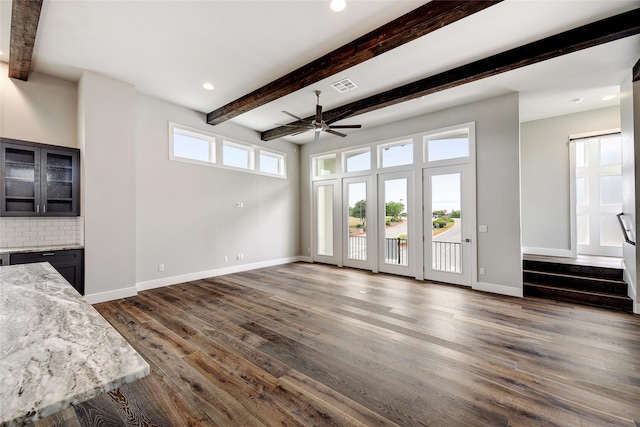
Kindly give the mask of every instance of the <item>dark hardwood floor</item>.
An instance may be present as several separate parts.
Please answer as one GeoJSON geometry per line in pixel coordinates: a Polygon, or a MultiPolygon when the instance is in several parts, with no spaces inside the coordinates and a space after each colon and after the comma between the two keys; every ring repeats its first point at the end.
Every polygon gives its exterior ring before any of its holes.
{"type": "Polygon", "coordinates": [[[37,422],[34,426],[395,426],[640,426],[640,316],[534,298],[515,298],[488,294],[458,287],[317,264],[297,263],[206,279],[143,292],[136,296],[95,306],[151,364],[151,376],[37,422]]]}

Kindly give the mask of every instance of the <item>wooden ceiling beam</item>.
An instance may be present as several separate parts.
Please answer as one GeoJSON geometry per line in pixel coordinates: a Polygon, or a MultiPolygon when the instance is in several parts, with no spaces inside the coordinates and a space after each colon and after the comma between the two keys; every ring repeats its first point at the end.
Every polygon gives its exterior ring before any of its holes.
{"type": "MultiPolygon", "coordinates": [[[[352,116],[362,114],[482,79],[571,53],[620,39],[640,33],[640,8],[589,24],[479,60],[387,91],[326,111],[323,116],[328,120],[350,110],[352,116]]],[[[266,141],[290,135],[293,131],[291,127],[281,126],[261,133],[261,140],[266,141]]],[[[304,120],[313,120],[312,116],[304,120]]]]}
{"type": "Polygon", "coordinates": [[[234,101],[207,114],[207,124],[215,125],[273,101],[361,63],[456,21],[466,17],[502,1],[503,0],[467,0],[463,1],[431,1],[416,9],[323,56],[272,82],[234,101]]]}
{"type": "Polygon", "coordinates": [[[32,58],[43,0],[13,0],[11,21],[10,40],[9,77],[27,81],[30,73],[32,58]]]}

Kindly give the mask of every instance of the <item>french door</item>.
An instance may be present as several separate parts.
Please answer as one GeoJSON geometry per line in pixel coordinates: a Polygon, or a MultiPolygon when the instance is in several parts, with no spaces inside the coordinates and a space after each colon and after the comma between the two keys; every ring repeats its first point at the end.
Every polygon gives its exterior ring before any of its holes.
{"type": "Polygon", "coordinates": [[[414,184],[412,171],[398,172],[378,175],[378,213],[377,217],[378,225],[378,263],[379,271],[389,273],[408,276],[414,276],[415,269],[414,254],[415,243],[414,232],[413,204],[414,184]]]}
{"type": "Polygon", "coordinates": [[[468,164],[423,169],[424,235],[424,263],[426,279],[468,286],[472,286],[472,256],[473,248],[472,235],[475,228],[475,216],[470,201],[470,168],[468,164]]]}
{"type": "Polygon", "coordinates": [[[376,228],[373,220],[375,212],[375,203],[372,196],[372,181],[371,176],[363,177],[347,178],[343,179],[343,216],[343,232],[342,236],[343,248],[343,265],[356,268],[373,269],[375,257],[372,246],[375,242],[376,228]]]}
{"type": "Polygon", "coordinates": [[[340,241],[341,218],[338,199],[339,189],[337,180],[328,180],[326,181],[318,181],[313,183],[313,227],[312,254],[314,261],[319,262],[342,266],[342,262],[340,241]]]}

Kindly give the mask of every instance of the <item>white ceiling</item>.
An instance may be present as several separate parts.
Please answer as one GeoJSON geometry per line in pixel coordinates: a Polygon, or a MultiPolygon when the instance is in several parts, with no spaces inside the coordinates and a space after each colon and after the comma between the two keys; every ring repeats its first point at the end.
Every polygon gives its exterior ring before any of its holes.
{"type": "MultiPolygon", "coordinates": [[[[84,68],[136,85],[138,91],[205,113],[222,106],[268,83],[427,2],[424,1],[349,0],[345,11],[336,14],[330,10],[328,0],[252,1],[44,0],[34,55],[33,70],[76,82],[84,68]],[[201,87],[204,82],[212,82],[217,89],[208,92],[201,87]]],[[[315,89],[322,90],[321,102],[325,110],[584,24],[640,7],[640,1],[612,0],[507,0],[364,63],[235,118],[232,122],[261,132],[291,120],[280,111],[286,110],[304,118],[314,113],[315,89]],[[341,94],[331,88],[330,84],[347,76],[358,85],[357,89],[341,94]]],[[[640,36],[633,36],[425,97],[344,120],[343,124],[358,123],[371,127],[480,99],[516,91],[521,93],[521,122],[619,104],[619,98],[602,102],[603,95],[619,94],[619,85],[640,57],[640,36]],[[579,104],[570,101],[577,98],[585,98],[579,104]]],[[[8,61],[11,0],[0,0],[0,48],[3,61],[8,61]]],[[[304,144],[314,139],[312,132],[286,139],[304,144]]]]}

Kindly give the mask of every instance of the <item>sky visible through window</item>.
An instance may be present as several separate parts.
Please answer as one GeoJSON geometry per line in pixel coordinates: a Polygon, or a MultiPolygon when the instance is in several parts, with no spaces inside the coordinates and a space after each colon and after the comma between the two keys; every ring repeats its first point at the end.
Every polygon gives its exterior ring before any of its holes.
{"type": "Polygon", "coordinates": [[[249,169],[249,151],[245,149],[225,144],[223,147],[223,164],[227,166],[232,166],[240,168],[249,169]]]}
{"type": "Polygon", "coordinates": [[[382,156],[382,167],[390,167],[411,164],[413,163],[413,142],[407,142],[406,144],[389,146],[390,147],[385,147],[381,150],[382,156]]]}
{"type": "Polygon", "coordinates": [[[428,157],[428,161],[434,161],[459,158],[469,156],[469,139],[466,137],[453,137],[433,139],[429,139],[427,145],[428,157]]]}
{"type": "Polygon", "coordinates": [[[174,133],[173,138],[173,156],[207,162],[211,160],[209,154],[210,146],[210,141],[177,133],[174,133]]]}

